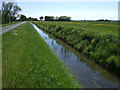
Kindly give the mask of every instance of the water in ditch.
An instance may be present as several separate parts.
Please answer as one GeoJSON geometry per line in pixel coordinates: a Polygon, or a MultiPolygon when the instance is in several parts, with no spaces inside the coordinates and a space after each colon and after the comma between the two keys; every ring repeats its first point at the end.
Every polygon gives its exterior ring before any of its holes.
{"type": "Polygon", "coordinates": [[[51,38],[48,34],[45,33],[36,26],[35,24],[31,23],[36,30],[37,30],[40,35],[45,41],[53,50],[60,59],[67,67],[79,83],[85,88],[118,88],[120,87],[120,83],[118,81],[119,78],[114,75],[113,75],[104,69],[95,64],[90,60],[83,55],[80,55],[80,53],[76,51],[69,46],[63,42],[62,41],[51,38]]]}

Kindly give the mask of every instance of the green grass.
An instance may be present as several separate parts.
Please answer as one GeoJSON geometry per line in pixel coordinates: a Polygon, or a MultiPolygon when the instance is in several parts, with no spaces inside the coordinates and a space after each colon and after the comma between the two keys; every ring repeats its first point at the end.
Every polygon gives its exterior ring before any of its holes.
{"type": "Polygon", "coordinates": [[[113,25],[118,25],[118,22],[120,21],[73,21],[75,22],[86,23],[99,24],[100,24],[113,25]]]}
{"type": "MultiPolygon", "coordinates": [[[[119,72],[120,66],[120,60],[118,59],[119,57],[118,55],[120,54],[118,48],[119,47],[118,42],[118,25],[113,25],[112,22],[107,22],[106,25],[104,21],[102,25],[102,22],[98,24],[98,22],[94,23],[95,24],[88,22],[67,22],[43,21],[34,21],[35,24],[44,31],[49,33],[60,39],[65,42],[69,45],[76,49],[78,51],[82,53],[88,57],[92,59],[91,60],[115,74],[120,77],[120,70],[119,72]]],[[[118,22],[113,22],[114,24],[118,22]]]]}
{"type": "Polygon", "coordinates": [[[26,23],[21,25],[10,31],[3,34],[2,39],[3,37],[2,44],[3,48],[2,55],[2,63],[3,61],[2,68],[2,82],[3,88],[77,88],[81,87],[70,73],[64,64],[60,61],[56,55],[52,50],[41,37],[33,27],[32,25],[27,22],[26,23]]]}
{"type": "Polygon", "coordinates": [[[46,24],[53,24],[58,26],[71,27],[77,30],[83,30],[87,31],[100,33],[104,34],[106,34],[104,33],[109,34],[107,33],[112,34],[117,36],[118,34],[118,22],[116,21],[106,22],[92,21],[94,22],[84,21],[79,22],[81,21],[77,22],[59,22],[53,21],[55,22],[49,21],[45,21],[41,23],[46,24]]]}
{"type": "Polygon", "coordinates": [[[16,22],[5,24],[0,25],[0,27],[4,27],[10,25],[16,24],[22,22],[20,21],[16,21],[16,22]]]}

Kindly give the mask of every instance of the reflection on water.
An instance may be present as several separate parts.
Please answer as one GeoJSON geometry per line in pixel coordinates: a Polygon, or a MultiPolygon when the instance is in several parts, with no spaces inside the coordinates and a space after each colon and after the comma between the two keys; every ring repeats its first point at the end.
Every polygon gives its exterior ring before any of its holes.
{"type": "Polygon", "coordinates": [[[60,59],[68,68],[70,71],[75,77],[82,86],[83,84],[83,87],[88,88],[118,88],[118,87],[120,84],[118,86],[118,79],[114,76],[112,75],[108,72],[96,65],[92,63],[88,60],[82,60],[85,58],[80,59],[81,57],[76,53],[74,52],[73,54],[74,49],[72,52],[71,49],[66,48],[66,44],[65,46],[64,43],[60,43],[59,45],[58,40],[57,41],[51,38],[37,27],[37,26],[31,23],[41,36],[46,42],[54,51],[56,54],[60,59]]]}

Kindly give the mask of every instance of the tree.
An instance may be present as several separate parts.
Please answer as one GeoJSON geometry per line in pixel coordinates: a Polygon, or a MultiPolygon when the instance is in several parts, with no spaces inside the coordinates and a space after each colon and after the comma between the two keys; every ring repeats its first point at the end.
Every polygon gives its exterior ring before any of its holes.
{"type": "Polygon", "coordinates": [[[21,14],[20,17],[20,21],[26,21],[27,19],[27,17],[26,16],[21,14]]]}
{"type": "Polygon", "coordinates": [[[15,5],[13,7],[13,11],[11,12],[12,14],[11,18],[11,22],[16,20],[15,14],[16,16],[20,10],[21,12],[21,8],[19,6],[15,5]]]}
{"type": "Polygon", "coordinates": [[[52,16],[45,16],[45,21],[71,21],[71,17],[65,16],[56,17],[52,16]]]}
{"type": "Polygon", "coordinates": [[[38,19],[36,18],[32,18],[33,21],[38,21],[38,19]]]}
{"type": "Polygon", "coordinates": [[[54,21],[54,16],[45,16],[45,21],[54,21]]]}
{"type": "Polygon", "coordinates": [[[60,16],[58,19],[58,21],[71,21],[71,17],[64,16],[60,16]]]}
{"type": "Polygon", "coordinates": [[[42,15],[39,19],[42,21],[43,17],[42,15]]]}
{"type": "Polygon", "coordinates": [[[28,17],[27,20],[30,21],[33,19],[30,17],[28,17]]]}
{"type": "Polygon", "coordinates": [[[17,20],[15,18],[19,11],[21,11],[21,8],[18,6],[17,5],[15,2],[2,2],[1,12],[2,18],[2,22],[3,24],[11,22],[14,20],[17,20]]]}
{"type": "Polygon", "coordinates": [[[30,21],[38,21],[38,19],[36,18],[29,17],[25,20],[30,21]]]}
{"type": "Polygon", "coordinates": [[[10,19],[11,11],[13,6],[13,2],[5,3],[7,2],[2,2],[2,23],[8,23],[10,19]]]}
{"type": "Polygon", "coordinates": [[[99,21],[111,21],[107,19],[98,19],[100,20],[96,20],[99,21]]]}

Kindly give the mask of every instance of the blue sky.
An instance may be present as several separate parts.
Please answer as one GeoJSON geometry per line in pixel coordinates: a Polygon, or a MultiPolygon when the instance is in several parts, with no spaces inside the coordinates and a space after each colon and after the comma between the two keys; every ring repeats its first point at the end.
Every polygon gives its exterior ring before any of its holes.
{"type": "Polygon", "coordinates": [[[116,2],[18,2],[17,4],[22,8],[22,12],[19,13],[26,15],[27,17],[31,17],[38,18],[41,16],[68,16],[72,17],[72,20],[89,20],[106,19],[117,20],[118,18],[118,3],[116,2]]]}

